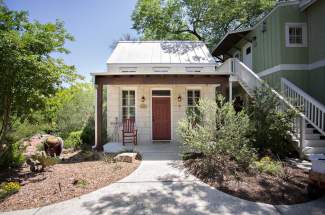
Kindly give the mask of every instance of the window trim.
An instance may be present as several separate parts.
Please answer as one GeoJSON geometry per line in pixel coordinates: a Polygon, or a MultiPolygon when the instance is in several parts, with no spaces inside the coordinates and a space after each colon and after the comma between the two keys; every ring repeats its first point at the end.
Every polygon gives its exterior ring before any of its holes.
{"type": "Polygon", "coordinates": [[[137,96],[136,89],[132,88],[122,88],[121,91],[121,98],[120,96],[121,100],[120,107],[121,114],[121,118],[122,122],[124,120],[123,115],[123,108],[126,107],[128,108],[128,112],[127,114],[129,118],[130,116],[130,107],[134,107],[134,119],[136,122],[136,115],[137,115],[136,113],[137,99],[136,100],[137,96]],[[127,105],[123,105],[123,91],[134,91],[134,106],[132,105],[133,106],[127,105]]]}
{"type": "Polygon", "coordinates": [[[285,39],[286,47],[307,47],[307,24],[305,23],[285,23],[285,39]],[[301,27],[302,31],[302,43],[300,44],[294,44],[290,43],[289,36],[289,31],[290,27],[301,27]]]}
{"type": "MultiPolygon", "coordinates": [[[[189,105],[188,101],[189,99],[188,92],[191,91],[193,92],[191,93],[195,93],[195,91],[199,91],[200,94],[199,99],[203,98],[202,97],[202,92],[200,88],[189,88],[187,89],[186,90],[186,99],[187,97],[186,103],[187,109],[190,108],[195,108],[196,104],[193,103],[193,105],[189,105]]],[[[195,95],[194,97],[191,99],[195,99],[195,95]]]]}

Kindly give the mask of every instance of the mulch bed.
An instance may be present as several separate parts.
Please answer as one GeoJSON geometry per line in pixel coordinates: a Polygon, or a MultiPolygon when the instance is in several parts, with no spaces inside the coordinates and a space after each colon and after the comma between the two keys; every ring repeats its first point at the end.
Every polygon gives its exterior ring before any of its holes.
{"type": "MultiPolygon", "coordinates": [[[[11,173],[11,178],[18,179],[23,186],[18,192],[8,197],[0,202],[0,211],[6,211],[39,207],[74,198],[93,191],[117,181],[125,177],[135,170],[140,165],[140,160],[133,163],[118,162],[114,163],[105,161],[103,159],[97,160],[87,159],[83,159],[82,153],[78,152],[76,153],[71,153],[71,156],[67,155],[64,155],[65,158],[63,162],[47,168],[45,172],[35,173],[31,173],[27,166],[14,173],[11,173]]],[[[1,180],[5,178],[6,173],[2,173],[1,180]]]]}
{"type": "Polygon", "coordinates": [[[289,174],[287,178],[262,173],[252,174],[242,173],[240,176],[240,181],[236,181],[233,176],[223,173],[223,181],[218,180],[215,178],[205,178],[197,174],[197,168],[200,168],[201,158],[185,160],[184,164],[188,171],[203,181],[219,190],[237,197],[251,201],[267,203],[275,205],[292,204],[302,203],[311,200],[308,195],[307,191],[308,179],[308,172],[289,163],[285,163],[284,170],[289,174]]]}

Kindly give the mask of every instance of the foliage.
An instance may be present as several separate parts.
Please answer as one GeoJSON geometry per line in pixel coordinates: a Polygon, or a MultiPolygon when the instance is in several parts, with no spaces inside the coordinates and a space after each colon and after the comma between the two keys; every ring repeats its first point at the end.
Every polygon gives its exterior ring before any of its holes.
{"type": "Polygon", "coordinates": [[[82,128],[81,138],[82,142],[87,145],[94,145],[95,143],[95,121],[93,117],[90,117],[87,122],[83,129],[82,128]]]}
{"type": "MultiPolygon", "coordinates": [[[[231,103],[225,102],[223,97],[220,95],[216,103],[213,101],[201,99],[197,105],[198,110],[202,116],[200,123],[194,123],[193,118],[189,116],[179,122],[178,132],[182,139],[187,150],[198,153],[202,153],[207,159],[207,166],[211,165],[214,163],[222,163],[226,160],[225,156],[235,161],[239,168],[248,169],[251,163],[254,161],[255,157],[254,151],[249,144],[249,139],[246,137],[249,131],[249,119],[243,110],[237,114],[236,113],[231,103]]],[[[217,170],[212,165],[212,172],[217,170]]]]}
{"type": "Polygon", "coordinates": [[[263,16],[272,9],[277,0],[259,0],[255,1],[247,0],[236,1],[230,0],[146,0],[138,0],[137,4],[132,14],[133,28],[139,32],[143,37],[143,39],[150,40],[203,40],[211,47],[217,43],[228,31],[241,29],[249,27],[255,24],[263,16]]]}
{"type": "Polygon", "coordinates": [[[89,183],[87,180],[83,179],[77,179],[73,182],[73,186],[74,185],[81,188],[86,188],[86,187],[89,183]]]}
{"type": "MultiPolygon", "coordinates": [[[[37,165],[41,166],[41,167],[40,171],[44,171],[46,167],[52,166],[58,163],[59,161],[59,159],[55,157],[47,156],[43,151],[42,153],[38,153],[34,155],[32,155],[31,159],[37,162],[37,165]]],[[[31,170],[33,169],[31,166],[31,170]]],[[[37,168],[34,169],[37,170],[37,168]]]]}
{"type": "Polygon", "coordinates": [[[83,131],[74,131],[76,132],[71,132],[68,137],[65,141],[64,144],[64,148],[69,148],[78,149],[82,144],[81,136],[82,132],[83,131]]]}
{"type": "Polygon", "coordinates": [[[279,161],[273,161],[270,157],[266,156],[262,158],[261,157],[260,161],[256,161],[255,163],[257,170],[261,173],[265,173],[273,175],[281,175],[279,174],[283,171],[281,162],[279,161]]]}
{"type": "Polygon", "coordinates": [[[270,151],[275,155],[282,157],[286,156],[291,152],[293,148],[292,146],[290,132],[292,132],[292,123],[297,113],[293,110],[289,109],[285,111],[281,112],[277,109],[280,105],[280,101],[272,91],[266,86],[265,86],[255,90],[254,97],[248,104],[248,112],[250,116],[252,127],[252,138],[254,146],[262,153],[270,151]]]}
{"type": "Polygon", "coordinates": [[[21,148],[21,144],[20,142],[16,142],[18,143],[8,145],[4,147],[2,151],[0,151],[0,169],[2,169],[18,167],[24,163],[25,159],[24,155],[23,154],[23,149],[21,148]]]}
{"type": "Polygon", "coordinates": [[[36,150],[40,152],[46,150],[44,148],[44,144],[42,143],[36,145],[36,150]]]}
{"type": "Polygon", "coordinates": [[[3,199],[10,195],[11,195],[19,191],[21,187],[21,185],[17,182],[6,182],[2,184],[1,183],[0,190],[0,199],[3,199]]]}
{"type": "Polygon", "coordinates": [[[137,41],[138,39],[139,38],[135,37],[128,33],[125,34],[124,34],[117,40],[115,40],[111,43],[110,48],[113,50],[117,45],[119,41],[137,41]]]}
{"type": "Polygon", "coordinates": [[[45,113],[49,118],[49,120],[53,122],[53,126],[57,127],[60,136],[64,138],[68,137],[70,132],[77,131],[83,128],[89,118],[94,116],[94,91],[93,86],[89,83],[79,83],[64,89],[58,91],[54,97],[48,99],[47,104],[47,108],[45,113]]]}
{"type": "Polygon", "coordinates": [[[64,64],[63,59],[53,58],[52,52],[68,53],[68,51],[64,46],[65,42],[73,39],[73,37],[67,33],[62,22],[48,23],[42,24],[36,21],[30,23],[27,12],[21,11],[10,11],[4,4],[0,2],[0,68],[1,66],[0,81],[0,147],[10,143],[6,142],[8,133],[9,133],[14,121],[18,120],[22,121],[27,120],[31,120],[34,112],[44,109],[46,98],[52,96],[60,87],[63,82],[69,82],[77,78],[74,67],[64,64]]]}

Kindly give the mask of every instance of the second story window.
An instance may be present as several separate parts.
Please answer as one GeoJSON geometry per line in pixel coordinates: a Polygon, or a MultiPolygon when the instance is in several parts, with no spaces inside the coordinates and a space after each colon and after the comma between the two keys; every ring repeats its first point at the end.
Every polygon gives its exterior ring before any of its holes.
{"type": "Polygon", "coordinates": [[[307,28],[306,23],[286,23],[286,27],[285,31],[286,35],[286,47],[306,47],[307,45],[307,28]]]}

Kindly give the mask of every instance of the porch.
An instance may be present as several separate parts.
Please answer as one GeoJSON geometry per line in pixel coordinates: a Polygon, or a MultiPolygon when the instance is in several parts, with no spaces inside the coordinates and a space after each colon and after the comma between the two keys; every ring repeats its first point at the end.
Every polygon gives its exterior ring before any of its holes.
{"type": "Polygon", "coordinates": [[[123,119],[134,117],[138,131],[138,144],[150,144],[156,141],[167,141],[173,143],[177,143],[179,139],[176,132],[178,121],[184,117],[187,109],[191,103],[191,101],[200,98],[204,98],[215,99],[216,93],[220,93],[227,97],[231,93],[229,89],[229,75],[145,75],[112,75],[94,75],[96,89],[95,146],[96,150],[103,150],[103,142],[101,133],[102,129],[103,107],[103,86],[107,85],[107,131],[110,137],[110,142],[121,143],[121,127],[123,119]]]}

